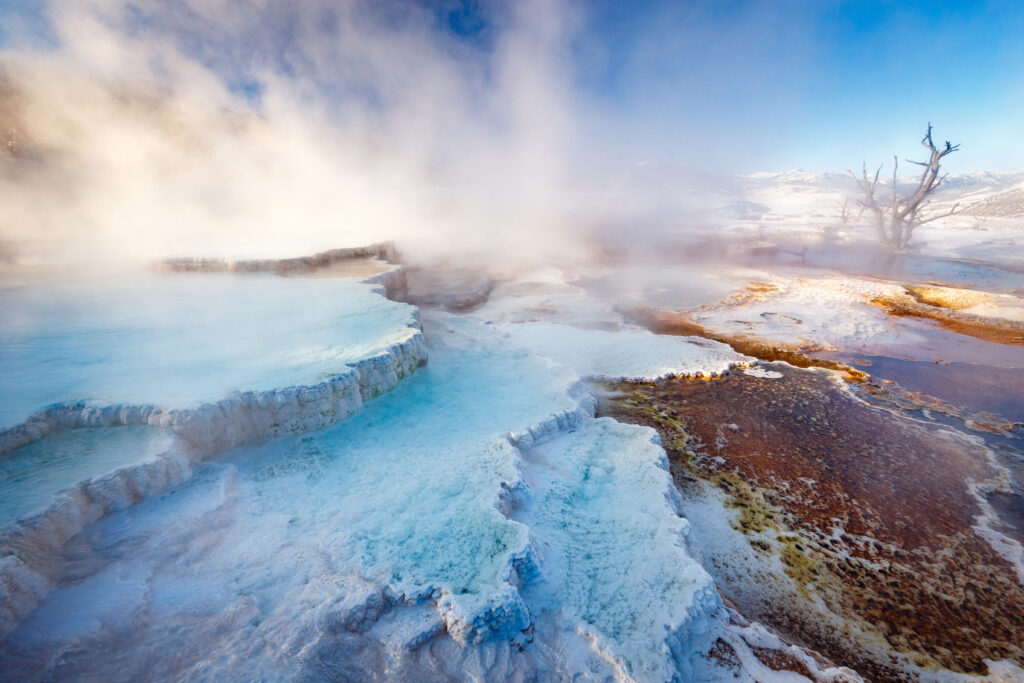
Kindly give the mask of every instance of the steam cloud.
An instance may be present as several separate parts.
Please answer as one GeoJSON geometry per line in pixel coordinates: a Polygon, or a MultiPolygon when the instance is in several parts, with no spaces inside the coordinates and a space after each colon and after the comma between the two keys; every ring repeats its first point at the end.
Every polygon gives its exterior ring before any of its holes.
{"type": "Polygon", "coordinates": [[[575,19],[570,11],[539,0],[488,9],[490,24],[469,37],[439,25],[439,12],[403,3],[254,0],[243,3],[226,0],[85,0],[50,3],[45,9],[53,34],[53,45],[9,46],[0,55],[0,227],[0,246],[24,260],[142,260],[171,255],[257,256],[290,255],[393,238],[406,250],[427,255],[455,250],[500,253],[512,259],[535,254],[540,243],[548,253],[565,252],[584,223],[571,197],[581,169],[568,166],[582,108],[570,84],[566,55],[575,19]]]}

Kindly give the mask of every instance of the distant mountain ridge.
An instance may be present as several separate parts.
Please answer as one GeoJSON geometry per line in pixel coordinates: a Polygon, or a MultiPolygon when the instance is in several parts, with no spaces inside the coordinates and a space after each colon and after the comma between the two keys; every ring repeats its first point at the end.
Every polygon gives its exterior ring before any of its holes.
{"type": "Polygon", "coordinates": [[[1007,190],[991,193],[975,193],[982,196],[967,195],[962,199],[967,202],[962,213],[970,215],[989,217],[1024,217],[1024,181],[1007,190]]]}
{"type": "MultiPolygon", "coordinates": [[[[960,204],[958,213],[962,215],[1001,217],[1024,217],[1024,172],[1003,172],[975,171],[949,175],[935,194],[935,203],[941,205],[960,204]]],[[[825,171],[811,171],[800,168],[786,171],[754,173],[737,177],[739,193],[748,199],[768,204],[776,204],[771,200],[800,195],[807,202],[814,202],[818,197],[823,204],[834,203],[842,197],[857,198],[860,193],[853,180],[848,174],[825,171]]],[[[896,179],[901,192],[911,189],[917,182],[917,175],[901,175],[896,179]]],[[[879,187],[889,188],[891,177],[884,178],[884,168],[879,187]]]]}

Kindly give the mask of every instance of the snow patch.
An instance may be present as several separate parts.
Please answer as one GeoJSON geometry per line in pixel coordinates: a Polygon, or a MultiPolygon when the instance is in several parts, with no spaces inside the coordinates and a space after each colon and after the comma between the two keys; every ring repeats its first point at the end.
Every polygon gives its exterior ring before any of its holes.
{"type": "Polygon", "coordinates": [[[772,370],[768,370],[761,367],[754,367],[752,368],[744,368],[743,373],[749,376],[766,379],[777,379],[783,377],[782,373],[772,370]]]}
{"type": "Polygon", "coordinates": [[[924,338],[906,330],[899,330],[882,310],[868,303],[871,299],[882,296],[898,296],[904,293],[903,287],[879,282],[845,277],[805,279],[763,275],[758,279],[771,285],[763,291],[740,294],[717,304],[700,308],[689,313],[694,321],[707,328],[731,334],[749,334],[784,344],[829,349],[857,347],[885,343],[924,344],[924,338]]]}
{"type": "Polygon", "coordinates": [[[501,325],[501,329],[512,343],[528,348],[559,363],[572,367],[583,378],[596,379],[650,381],[679,376],[718,376],[737,366],[756,362],[734,351],[727,345],[699,338],[658,335],[636,327],[625,328],[613,331],[579,328],[557,323],[536,322],[501,325]]]}

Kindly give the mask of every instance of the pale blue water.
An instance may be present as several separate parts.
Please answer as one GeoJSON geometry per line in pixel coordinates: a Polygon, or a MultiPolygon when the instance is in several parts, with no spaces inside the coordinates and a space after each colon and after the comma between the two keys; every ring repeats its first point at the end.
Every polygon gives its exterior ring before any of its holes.
{"type": "Polygon", "coordinates": [[[55,495],[83,481],[106,474],[124,466],[138,463],[155,456],[171,447],[174,437],[166,430],[145,426],[129,426],[102,428],[83,428],[54,433],[11,452],[0,456],[0,525],[40,511],[51,503],[55,495]]]}
{"type": "Polygon", "coordinates": [[[543,588],[530,594],[530,614],[547,610],[598,635],[609,656],[622,657],[637,680],[665,680],[673,666],[666,640],[668,631],[716,606],[708,577],[680,546],[684,523],[665,498],[672,486],[651,430],[590,418],[537,451],[537,460],[525,459],[506,436],[578,405],[567,393],[576,373],[505,343],[501,333],[479,330],[488,343],[461,345],[463,327],[453,319],[450,329],[431,341],[431,362],[350,418],[327,429],[238,448],[203,463],[193,479],[173,491],[110,515],[82,533],[79,547],[94,549],[89,573],[65,577],[37,611],[0,645],[0,654],[19,662],[21,677],[58,680],[126,678],[300,680],[325,678],[324,671],[361,657],[362,641],[340,626],[349,614],[376,624],[366,638],[402,638],[421,621],[439,624],[446,605],[469,622],[492,606],[524,606],[509,569],[511,556],[532,544],[546,559],[543,588]],[[445,592],[437,606],[431,600],[397,607],[380,616],[358,604],[364,582],[420,596],[434,588],[445,592]],[[499,495],[510,482],[529,482],[533,493],[520,489],[521,514],[513,521],[499,510],[499,495]],[[52,656],[74,646],[78,657],[52,656]]]}
{"type": "Polygon", "coordinates": [[[260,390],[315,383],[346,370],[346,365],[408,337],[415,309],[388,300],[355,280],[289,279],[271,275],[163,274],[142,271],[59,277],[25,284],[5,279],[0,285],[0,429],[18,423],[32,413],[54,403],[90,400],[102,403],[154,404],[166,408],[187,407],[218,399],[234,391],[260,390]]]}
{"type": "Polygon", "coordinates": [[[805,265],[834,271],[860,275],[864,274],[889,279],[895,279],[907,282],[940,282],[992,291],[1024,291],[1024,272],[1000,268],[993,264],[961,259],[938,258],[914,253],[900,254],[887,253],[877,249],[849,248],[811,249],[807,251],[805,265]]]}

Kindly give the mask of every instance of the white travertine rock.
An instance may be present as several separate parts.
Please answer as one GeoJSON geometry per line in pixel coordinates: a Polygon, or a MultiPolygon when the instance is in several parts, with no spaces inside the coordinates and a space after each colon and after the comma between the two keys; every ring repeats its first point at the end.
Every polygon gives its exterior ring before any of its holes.
{"type": "Polygon", "coordinates": [[[649,381],[678,376],[718,376],[735,367],[756,363],[754,359],[735,352],[727,345],[705,339],[655,334],[637,327],[624,327],[616,330],[586,329],[564,324],[547,322],[528,322],[524,323],[504,323],[498,326],[512,343],[535,350],[539,354],[575,369],[581,377],[599,379],[649,381]]]}
{"type": "Polygon", "coordinates": [[[367,400],[388,391],[426,362],[427,352],[417,314],[413,315],[405,338],[368,357],[347,364],[347,370],[315,384],[260,391],[248,391],[190,408],[165,409],[150,405],[93,405],[85,402],[53,406],[35,414],[26,421],[0,433],[0,457],[56,431],[88,427],[143,425],[171,429],[180,439],[174,447],[158,456],[83,482],[55,498],[50,507],[28,518],[0,526],[0,559],[14,558],[0,564],[0,580],[9,594],[19,596],[15,606],[0,612],[0,639],[13,629],[45,591],[45,583],[35,582],[54,553],[89,524],[109,513],[188,481],[192,474],[192,462],[258,439],[322,429],[359,411],[367,400]]]}
{"type": "Polygon", "coordinates": [[[0,375],[6,379],[0,397],[0,448],[10,450],[54,426],[36,411],[51,405],[91,406],[73,417],[93,424],[142,423],[146,417],[116,414],[123,411],[191,409],[206,403],[221,403],[234,391],[266,392],[286,387],[318,385],[357,361],[395,350],[420,328],[416,308],[381,296],[389,281],[401,281],[401,270],[379,272],[381,285],[346,278],[284,278],[267,274],[160,274],[132,271],[58,275],[41,282],[31,281],[24,286],[6,281],[0,287],[0,329],[4,329],[4,344],[0,346],[0,375]]]}
{"type": "MultiPolygon", "coordinates": [[[[440,678],[622,680],[685,680],[700,677],[704,653],[722,628],[721,604],[710,578],[686,552],[687,521],[679,516],[679,500],[654,431],[593,417],[596,401],[574,370],[519,347],[479,323],[466,323],[460,334],[432,336],[431,366],[346,421],[307,435],[281,433],[279,439],[226,452],[175,492],[98,522],[86,542],[100,548],[133,547],[130,556],[104,556],[109,568],[74,586],[64,583],[9,637],[16,647],[31,648],[35,637],[84,638],[98,653],[111,632],[96,627],[126,610],[142,633],[147,662],[120,661],[122,672],[171,666],[191,677],[213,678],[226,673],[277,678],[366,678],[386,665],[389,677],[423,680],[440,678]],[[81,605],[86,612],[71,626],[51,629],[56,604],[81,605]],[[177,656],[158,647],[171,633],[186,634],[177,656]],[[200,654],[181,664],[186,652],[200,654]]],[[[251,405],[294,406],[319,414],[321,398],[302,389],[259,398],[251,405]]],[[[357,373],[371,394],[380,383],[397,381],[399,365],[376,360],[357,373]]],[[[193,444],[204,444],[217,416],[194,422],[193,444]]],[[[108,665],[97,653],[77,663],[98,674],[108,665]]],[[[223,407],[229,415],[251,404],[244,397],[223,407]]]]}

